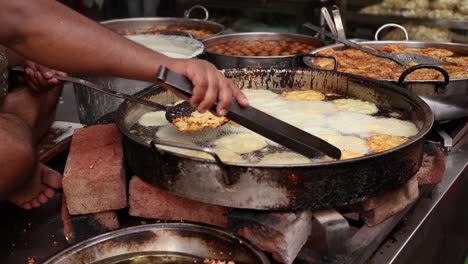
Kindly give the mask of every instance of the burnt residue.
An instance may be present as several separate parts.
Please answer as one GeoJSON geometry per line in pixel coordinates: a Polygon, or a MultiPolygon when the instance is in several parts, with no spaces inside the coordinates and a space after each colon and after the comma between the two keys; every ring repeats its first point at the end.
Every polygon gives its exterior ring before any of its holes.
{"type": "Polygon", "coordinates": [[[183,117],[187,117],[191,116],[192,113],[196,111],[196,109],[195,108],[191,106],[189,102],[184,101],[184,102],[168,108],[165,116],[168,121],[171,122],[175,119],[178,118],[183,117]]]}

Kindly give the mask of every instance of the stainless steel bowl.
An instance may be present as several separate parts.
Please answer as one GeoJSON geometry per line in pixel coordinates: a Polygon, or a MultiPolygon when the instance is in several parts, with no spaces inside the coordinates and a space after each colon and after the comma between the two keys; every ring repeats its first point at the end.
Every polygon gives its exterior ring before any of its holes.
{"type": "Polygon", "coordinates": [[[321,47],[325,44],[323,42],[313,37],[305,35],[289,33],[254,32],[250,32],[248,33],[236,33],[210,37],[203,40],[203,43],[205,47],[205,54],[207,55],[207,59],[214,64],[220,69],[243,68],[261,67],[264,68],[290,68],[294,66],[293,61],[294,55],[286,56],[234,56],[215,53],[207,51],[208,48],[212,46],[237,40],[253,41],[256,40],[277,40],[296,41],[317,47],[321,47]]]}
{"type": "Polygon", "coordinates": [[[172,18],[154,17],[140,17],[138,18],[131,18],[110,20],[101,22],[102,25],[114,31],[119,32],[124,29],[137,29],[155,26],[183,26],[187,28],[194,29],[203,29],[212,31],[214,34],[210,36],[217,35],[221,34],[224,30],[224,26],[218,23],[210,21],[196,19],[184,18],[178,18],[170,17],[172,18]]]}
{"type": "Polygon", "coordinates": [[[248,263],[269,264],[270,262],[264,254],[254,248],[246,242],[229,233],[216,229],[199,225],[183,223],[161,223],[156,224],[137,226],[115,231],[92,238],[79,243],[61,252],[44,262],[44,264],[68,264],[117,263],[129,257],[146,256],[160,257],[165,256],[171,256],[188,260],[194,260],[206,258],[225,260],[233,260],[237,263],[248,263]]]}

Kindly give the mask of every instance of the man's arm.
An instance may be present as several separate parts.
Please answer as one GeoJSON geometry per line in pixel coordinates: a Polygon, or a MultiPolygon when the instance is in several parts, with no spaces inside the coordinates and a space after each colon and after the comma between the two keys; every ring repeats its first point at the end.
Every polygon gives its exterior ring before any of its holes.
{"type": "Polygon", "coordinates": [[[50,67],[68,72],[86,74],[116,76],[153,82],[160,65],[164,65],[188,77],[194,85],[194,95],[191,100],[192,105],[199,105],[198,109],[204,111],[219,98],[218,112],[229,107],[233,94],[243,106],[249,104],[240,91],[233,83],[222,77],[213,65],[202,61],[173,59],[139,45],[110,31],[59,3],[53,0],[38,0],[34,1],[20,0],[0,0],[0,42],[6,46],[24,57],[50,67]]]}
{"type": "Polygon", "coordinates": [[[7,48],[5,48],[5,54],[8,61],[9,65],[22,65],[26,62],[23,57],[20,56],[14,52],[7,48]]]}
{"type": "Polygon", "coordinates": [[[122,77],[152,81],[160,64],[169,64],[172,60],[162,54],[156,53],[118,35],[77,13],[56,1],[52,0],[39,0],[35,1],[19,0],[12,1],[6,0],[0,0],[1,7],[0,14],[0,42],[19,54],[31,60],[36,61],[53,68],[57,68],[65,71],[79,73],[122,76],[122,77]]]}
{"type": "Polygon", "coordinates": [[[0,112],[0,137],[3,141],[0,145],[0,168],[2,168],[2,172],[0,174],[0,201],[5,199],[10,196],[12,192],[16,190],[22,186],[30,179],[36,165],[35,157],[36,157],[33,145],[31,130],[24,122],[15,115],[3,113],[0,112]]]}

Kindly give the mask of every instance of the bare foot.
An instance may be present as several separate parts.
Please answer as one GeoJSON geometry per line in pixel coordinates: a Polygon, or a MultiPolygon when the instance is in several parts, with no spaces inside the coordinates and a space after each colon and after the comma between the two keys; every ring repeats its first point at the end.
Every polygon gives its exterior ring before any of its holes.
{"type": "Polygon", "coordinates": [[[55,196],[56,190],[61,188],[62,184],[62,175],[58,172],[40,163],[37,167],[36,171],[32,179],[25,186],[15,193],[9,197],[9,201],[27,210],[39,207],[43,204],[47,203],[49,199],[55,196]]]}

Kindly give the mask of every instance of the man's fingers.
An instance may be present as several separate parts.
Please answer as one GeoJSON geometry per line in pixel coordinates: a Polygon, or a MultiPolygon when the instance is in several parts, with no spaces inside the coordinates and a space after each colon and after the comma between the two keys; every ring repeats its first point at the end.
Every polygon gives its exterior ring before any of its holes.
{"type": "Polygon", "coordinates": [[[209,109],[216,101],[220,87],[219,80],[217,76],[212,74],[208,74],[207,78],[208,80],[208,87],[205,93],[202,101],[201,101],[197,110],[202,113],[209,109]]]}
{"type": "Polygon", "coordinates": [[[42,87],[44,88],[49,86],[49,85],[46,79],[45,80],[40,72],[36,72],[35,75],[36,78],[38,82],[41,86],[42,87]]]}
{"type": "Polygon", "coordinates": [[[56,71],[55,74],[61,76],[67,76],[67,73],[60,71],[56,71]]]}
{"type": "Polygon", "coordinates": [[[222,116],[226,115],[231,105],[232,101],[232,90],[230,86],[229,80],[225,80],[223,79],[219,82],[221,83],[221,87],[218,93],[217,115],[222,116]]]}
{"type": "Polygon", "coordinates": [[[38,82],[34,76],[34,72],[31,74],[29,74],[27,73],[24,78],[29,87],[31,87],[35,92],[39,92],[41,91],[39,82],[38,82]]]}
{"type": "Polygon", "coordinates": [[[28,68],[32,69],[34,71],[38,71],[38,65],[35,63],[30,61],[26,61],[25,66],[28,68]]]}
{"type": "Polygon", "coordinates": [[[192,81],[193,87],[194,87],[193,92],[193,94],[189,101],[192,106],[198,109],[200,104],[204,98],[206,92],[207,92],[209,81],[208,83],[208,79],[199,77],[199,75],[196,75],[192,81]]]}
{"type": "Polygon", "coordinates": [[[238,87],[235,83],[231,81],[231,87],[233,96],[241,106],[246,107],[249,105],[249,102],[247,98],[238,87]]]}
{"type": "Polygon", "coordinates": [[[47,82],[50,86],[55,86],[59,84],[60,82],[59,80],[55,78],[50,78],[52,79],[48,79],[47,82]]]}

